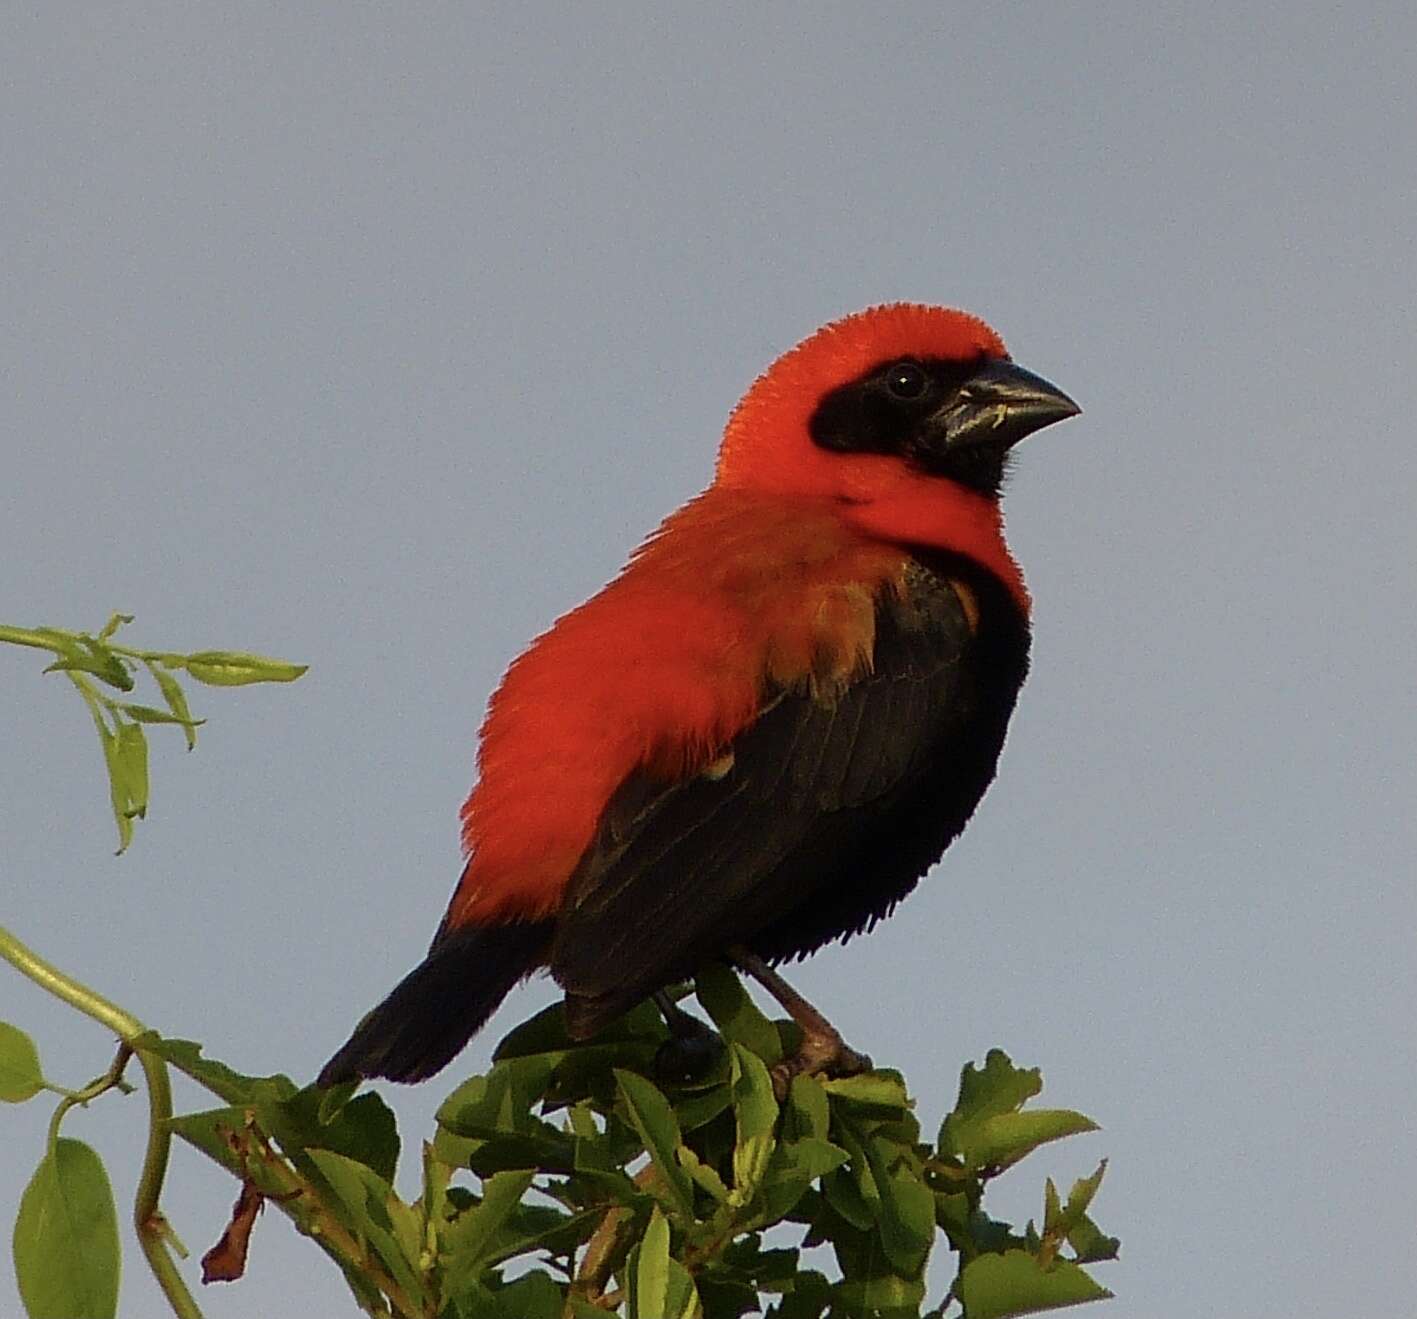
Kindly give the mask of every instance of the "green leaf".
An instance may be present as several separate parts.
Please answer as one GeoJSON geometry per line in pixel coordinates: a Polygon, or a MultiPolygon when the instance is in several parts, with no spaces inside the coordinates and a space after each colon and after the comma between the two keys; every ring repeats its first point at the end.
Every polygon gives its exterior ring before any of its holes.
{"type": "Polygon", "coordinates": [[[285,1097],[273,1088],[257,1091],[254,1108],[261,1129],[275,1140],[286,1155],[298,1160],[310,1149],[317,1148],[333,1152],[367,1166],[386,1182],[393,1183],[400,1146],[395,1117],[379,1095],[373,1092],[360,1093],[331,1116],[321,1111],[326,1093],[312,1086],[285,1097]]]}
{"type": "Polygon", "coordinates": [[[120,723],[117,728],[118,756],[122,764],[124,782],[129,802],[127,813],[140,818],[145,817],[149,796],[148,744],[142,727],[135,723],[120,723]]]}
{"type": "Polygon", "coordinates": [[[1066,1136],[1098,1129],[1093,1120],[1071,1110],[1041,1110],[1020,1112],[1025,1102],[1042,1091],[1041,1075],[1037,1069],[1017,1069],[1000,1049],[990,1050],[983,1070],[968,1063],[962,1071],[959,1096],[954,1110],[945,1118],[938,1137],[941,1154],[959,1158],[969,1170],[1007,1167],[1040,1145],[1066,1136]]]}
{"type": "Polygon", "coordinates": [[[144,724],[158,724],[181,725],[189,730],[204,723],[204,720],[193,720],[189,718],[182,718],[171,712],[144,705],[119,702],[118,708],[136,722],[144,724]]]}
{"type": "Polygon", "coordinates": [[[554,1126],[534,1116],[530,1110],[542,1099],[557,1061],[554,1054],[537,1054],[524,1057],[500,1059],[488,1073],[470,1078],[455,1089],[439,1107],[435,1118],[441,1126],[457,1135],[471,1135],[482,1139],[491,1133],[517,1134],[557,1134],[554,1126]]]}
{"type": "Polygon", "coordinates": [[[730,1191],[716,1170],[711,1166],[701,1161],[695,1152],[686,1145],[681,1145],[676,1152],[681,1164],[694,1182],[720,1203],[726,1203],[730,1197],[730,1191]]]}
{"type": "Polygon", "coordinates": [[[953,1126],[981,1121],[990,1117],[1018,1111],[1026,1101],[1042,1091],[1041,1071],[1037,1069],[1019,1069],[1014,1066],[1006,1053],[997,1048],[989,1050],[983,1069],[969,1062],[962,1069],[958,1099],[952,1113],[947,1115],[940,1137],[941,1147],[946,1145],[946,1131],[953,1126]]]}
{"type": "Polygon", "coordinates": [[[1078,1228],[1099,1188],[1107,1167],[1105,1158],[1091,1177],[1075,1180],[1065,1206],[1060,1204],[1058,1193],[1051,1178],[1046,1179],[1042,1258],[1045,1264],[1050,1263],[1060,1244],[1078,1228]]]}
{"type": "Polygon", "coordinates": [[[217,686],[236,686],[264,682],[288,682],[298,679],[308,670],[308,665],[294,664],[249,653],[221,651],[204,651],[186,657],[184,667],[193,678],[208,685],[217,686]]]}
{"type": "Polygon", "coordinates": [[[631,1124],[640,1137],[660,1174],[657,1185],[650,1189],[661,1192],[667,1204],[688,1223],[694,1222],[692,1183],[678,1161],[677,1151],[682,1142],[677,1122],[668,1100],[650,1081],[629,1071],[615,1069],[614,1075],[631,1124]]]}
{"type": "MultiPolygon", "coordinates": [[[[828,1204],[843,1220],[860,1232],[869,1232],[875,1225],[880,1210],[880,1198],[875,1193],[874,1182],[869,1183],[874,1197],[869,1200],[863,1192],[861,1180],[853,1175],[854,1167],[844,1167],[824,1176],[821,1184],[822,1192],[828,1204]]],[[[869,1180],[869,1170],[866,1175],[869,1180]]]]}
{"type": "Polygon", "coordinates": [[[900,1116],[912,1107],[902,1078],[896,1072],[881,1070],[822,1081],[822,1089],[841,1106],[862,1115],[886,1117],[900,1116]]]}
{"type": "Polygon", "coordinates": [[[112,638],[120,626],[133,622],[135,616],[114,612],[97,635],[97,641],[104,642],[112,638]]]}
{"type": "Polygon", "coordinates": [[[790,1289],[779,1303],[767,1313],[766,1319],[820,1319],[831,1302],[832,1286],[823,1274],[814,1270],[806,1270],[798,1273],[792,1282],[790,1289]]]}
{"type": "Polygon", "coordinates": [[[134,1047],[157,1055],[229,1104],[240,1105],[271,1094],[285,1099],[297,1094],[297,1088],[289,1078],[279,1074],[266,1077],[244,1075],[216,1060],[202,1057],[202,1046],[194,1041],[160,1036],[155,1032],[150,1031],[134,1040],[134,1047]]]}
{"type": "Polygon", "coordinates": [[[836,1130],[845,1143],[859,1147],[870,1171],[871,1180],[879,1197],[878,1225],[882,1244],[894,1273],[913,1278],[922,1270],[935,1235],[935,1201],[932,1192],[907,1169],[896,1170],[890,1165],[898,1153],[874,1132],[867,1132],[843,1115],[836,1130]]]}
{"type": "Polygon", "coordinates": [[[788,1095],[788,1103],[784,1131],[792,1138],[812,1137],[825,1140],[829,1137],[830,1109],[827,1092],[815,1077],[799,1074],[792,1077],[788,1095]]]}
{"type": "MultiPolygon", "coordinates": [[[[566,1301],[561,1287],[545,1271],[537,1270],[523,1276],[492,1294],[502,1313],[512,1319],[560,1319],[566,1301]]],[[[598,1311],[602,1317],[605,1311],[598,1311]]]]}
{"type": "Polygon", "coordinates": [[[559,1135],[542,1137],[514,1134],[510,1135],[494,1135],[476,1144],[465,1159],[465,1166],[480,1176],[511,1170],[527,1170],[566,1174],[574,1170],[574,1141],[559,1135]]]}
{"type": "Polygon", "coordinates": [[[500,1173],[484,1180],[482,1200],[477,1205],[461,1213],[443,1234],[442,1241],[445,1288],[454,1293],[476,1281],[496,1253],[499,1234],[507,1221],[516,1211],[533,1178],[531,1171],[500,1173]]]}
{"type": "Polygon", "coordinates": [[[607,1045],[633,1042],[658,1047],[669,1035],[655,1004],[647,1000],[611,1023],[589,1040],[573,1040],[566,1031],[564,1004],[559,1000],[513,1028],[497,1045],[493,1054],[494,1063],[513,1058],[552,1053],[564,1055],[580,1051],[602,1049],[607,1045]]]}
{"type": "MultiPolygon", "coordinates": [[[[888,1274],[877,1276],[849,1280],[838,1283],[833,1290],[833,1301],[841,1306],[845,1314],[884,1315],[898,1310],[913,1316],[926,1295],[924,1280],[903,1278],[888,1274]]],[[[976,1319],[971,1310],[968,1319],[976,1319]]]]}
{"type": "Polygon", "coordinates": [[[776,1026],[758,1009],[737,975],[723,962],[711,962],[695,977],[695,993],[700,1003],[718,1028],[725,1042],[738,1043],[756,1054],[771,1067],[782,1058],[782,1046],[776,1026]]]}
{"type": "Polygon", "coordinates": [[[421,1304],[427,1299],[423,1278],[417,1259],[418,1241],[416,1216],[410,1225],[409,1216],[413,1211],[396,1197],[389,1183],[365,1164],[327,1150],[311,1149],[306,1152],[334,1193],[346,1224],[373,1249],[400,1287],[421,1304]]]}
{"type": "Polygon", "coordinates": [[[824,1179],[823,1188],[828,1200],[846,1220],[862,1230],[868,1230],[879,1217],[882,1204],[882,1195],[877,1185],[861,1134],[855,1123],[842,1118],[834,1126],[833,1135],[850,1156],[850,1162],[846,1167],[824,1179]],[[855,1189],[855,1196],[844,1190],[843,1182],[855,1189]]]}
{"type": "Polygon", "coordinates": [[[692,1278],[682,1264],[670,1257],[670,1230],[668,1222],[656,1206],[641,1242],[632,1251],[628,1260],[628,1319],[691,1319],[698,1307],[698,1297],[692,1278]]]}
{"type": "Polygon", "coordinates": [[[773,1152],[779,1108],[767,1068],[762,1058],[741,1044],[733,1041],[731,1048],[731,1078],[736,1135],[733,1157],[734,1187],[733,1195],[735,1203],[746,1204],[751,1200],[763,1178],[773,1152]]]}
{"type": "Polygon", "coordinates": [[[1084,1214],[1068,1233],[1067,1240],[1075,1254],[1075,1263],[1094,1263],[1118,1258],[1121,1244],[1119,1238],[1106,1236],[1088,1215],[1084,1214]]]}
{"type": "MultiPolygon", "coordinates": [[[[187,1141],[195,1148],[239,1178],[247,1177],[247,1169],[231,1145],[231,1134],[243,1132],[248,1110],[238,1105],[221,1108],[185,1113],[167,1120],[166,1127],[173,1134],[187,1141]]],[[[279,1192],[281,1187],[260,1177],[261,1164],[257,1160],[251,1167],[252,1179],[258,1190],[279,1192]]]]}
{"type": "Polygon", "coordinates": [[[124,767],[120,754],[121,747],[118,737],[103,727],[99,731],[109,781],[111,806],[119,834],[120,845],[117,851],[120,856],[130,845],[133,834],[133,813],[129,810],[130,798],[127,785],[124,780],[124,767]]]}
{"type": "Polygon", "coordinates": [[[723,1082],[703,1091],[688,1094],[675,1102],[674,1110],[682,1133],[690,1133],[707,1124],[730,1107],[732,1100],[731,1087],[726,1076],[723,1082]]]}
{"type": "Polygon", "coordinates": [[[28,1034],[11,1024],[0,1021],[0,1102],[21,1103],[32,1097],[45,1087],[36,1046],[28,1034]]]}
{"type": "Polygon", "coordinates": [[[812,1183],[845,1162],[849,1157],[845,1149],[814,1136],[791,1142],[777,1142],[762,1184],[762,1213],[765,1220],[776,1221],[790,1213],[812,1183]]]}
{"type": "Polygon", "coordinates": [[[972,1169],[1003,1168],[1011,1165],[1041,1145],[1071,1135],[1097,1130],[1097,1124],[1083,1115],[1069,1110],[1040,1110],[990,1118],[965,1132],[956,1133],[959,1143],[954,1151],[972,1169]]]}
{"type": "Polygon", "coordinates": [[[83,1142],[61,1137],[40,1163],[23,1194],[13,1238],[16,1275],[25,1310],[30,1319],[105,1319],[116,1314],[120,1266],[120,1251],[115,1207],[107,1174],[97,1153],[83,1142]]]}
{"type": "Polygon", "coordinates": [[[63,657],[46,667],[45,672],[83,672],[98,678],[107,685],[119,690],[128,691],[135,685],[125,661],[100,641],[84,634],[72,634],[53,629],[38,629],[40,633],[50,640],[63,657]]]}
{"type": "Polygon", "coordinates": [[[846,1150],[831,1142],[814,1137],[807,1137],[801,1140],[779,1143],[777,1152],[786,1164],[809,1181],[814,1181],[847,1162],[850,1156],[846,1150]]]}
{"type": "Polygon", "coordinates": [[[753,1285],[728,1276],[721,1270],[707,1273],[701,1272],[696,1275],[695,1282],[704,1319],[739,1319],[743,1314],[760,1314],[762,1303],[758,1289],[753,1285]]]}
{"type": "Polygon", "coordinates": [[[1108,1298],[1112,1294],[1089,1277],[1079,1266],[1059,1259],[1046,1271],[1036,1258],[1023,1250],[1011,1250],[1001,1254],[983,1254],[966,1264],[960,1275],[960,1294],[968,1319],[1001,1319],[1108,1298]]]}
{"type": "Polygon", "coordinates": [[[181,685],[171,673],[151,661],[148,665],[148,670],[158,686],[172,713],[183,726],[189,752],[196,746],[196,727],[204,721],[193,718],[181,685]]]}

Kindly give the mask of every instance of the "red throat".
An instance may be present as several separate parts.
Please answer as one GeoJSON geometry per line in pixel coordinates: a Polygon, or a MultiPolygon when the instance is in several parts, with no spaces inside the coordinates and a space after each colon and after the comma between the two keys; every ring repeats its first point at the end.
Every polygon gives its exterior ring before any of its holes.
{"type": "Polygon", "coordinates": [[[1030,614],[1031,602],[1021,571],[1005,542],[1002,511],[998,501],[951,481],[915,472],[897,463],[882,470],[868,497],[846,503],[842,520],[866,534],[897,545],[926,547],[961,554],[987,568],[1007,587],[1026,618],[1030,614]]]}

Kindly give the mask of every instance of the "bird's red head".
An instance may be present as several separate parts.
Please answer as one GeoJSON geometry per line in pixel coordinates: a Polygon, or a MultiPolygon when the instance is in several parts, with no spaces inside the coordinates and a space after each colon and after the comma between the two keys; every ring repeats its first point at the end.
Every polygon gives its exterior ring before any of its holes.
{"type": "Polygon", "coordinates": [[[872,308],[828,324],[782,356],[758,378],[730,417],[721,446],[715,485],[789,496],[822,497],[862,507],[900,490],[901,479],[944,477],[990,499],[997,497],[1008,449],[1030,431],[1079,411],[1067,396],[1011,362],[1001,338],[984,321],[956,309],[899,302],[872,308]]]}

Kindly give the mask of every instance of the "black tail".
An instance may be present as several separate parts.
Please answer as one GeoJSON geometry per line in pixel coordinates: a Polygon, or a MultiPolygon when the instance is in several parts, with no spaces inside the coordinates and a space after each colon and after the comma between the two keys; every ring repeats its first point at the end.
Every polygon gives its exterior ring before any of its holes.
{"type": "Polygon", "coordinates": [[[465,1046],[515,985],[542,961],[551,936],[551,922],[530,922],[459,930],[439,935],[425,960],[359,1023],[350,1039],[323,1068],[316,1083],[323,1087],[358,1078],[382,1077],[401,1082],[419,1082],[442,1070],[465,1046]]]}

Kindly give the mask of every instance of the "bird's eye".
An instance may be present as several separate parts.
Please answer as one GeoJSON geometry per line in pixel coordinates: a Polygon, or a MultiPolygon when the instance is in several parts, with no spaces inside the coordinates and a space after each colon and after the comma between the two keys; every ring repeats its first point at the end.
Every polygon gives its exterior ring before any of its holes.
{"type": "Polygon", "coordinates": [[[893,364],[885,373],[885,383],[887,391],[896,399],[907,401],[919,400],[925,393],[929,384],[928,376],[922,367],[916,363],[908,360],[893,364]]]}

